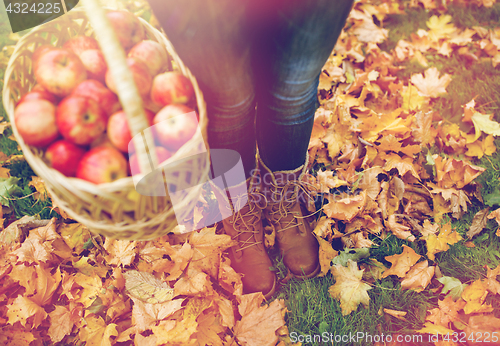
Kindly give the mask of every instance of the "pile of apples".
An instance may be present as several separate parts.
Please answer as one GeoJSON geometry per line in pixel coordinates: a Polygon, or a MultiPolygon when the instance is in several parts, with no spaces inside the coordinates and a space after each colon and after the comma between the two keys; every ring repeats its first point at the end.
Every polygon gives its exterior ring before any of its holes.
{"type": "MultiPolygon", "coordinates": [[[[116,94],[115,84],[96,40],[85,36],[78,36],[68,40],[61,49],[50,45],[41,45],[33,52],[32,65],[37,84],[17,102],[14,115],[15,125],[26,144],[45,149],[45,159],[52,167],[67,176],[80,178],[97,184],[109,182],[125,177],[139,170],[133,144],[128,145],[132,138],[124,112],[116,94]]],[[[127,62],[143,102],[147,119],[153,128],[158,162],[164,162],[195,134],[198,124],[196,119],[185,115],[194,111],[194,91],[189,79],[177,72],[164,72],[169,63],[167,52],[159,43],[145,39],[144,29],[137,17],[128,11],[109,11],[107,15],[113,26],[120,42],[127,54],[127,62]]]]}

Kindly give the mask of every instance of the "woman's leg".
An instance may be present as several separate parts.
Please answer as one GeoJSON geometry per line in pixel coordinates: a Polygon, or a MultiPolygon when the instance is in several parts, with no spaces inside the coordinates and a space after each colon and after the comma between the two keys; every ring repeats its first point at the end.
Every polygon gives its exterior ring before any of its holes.
{"type": "MultiPolygon", "coordinates": [[[[150,4],[168,36],[180,56],[196,77],[206,99],[209,121],[208,132],[210,149],[231,149],[237,151],[241,156],[247,179],[248,189],[253,189],[257,185],[255,175],[250,174],[255,166],[255,95],[250,60],[250,37],[245,31],[244,20],[246,13],[245,0],[150,0],[150,4]]],[[[268,298],[276,291],[276,275],[270,269],[272,263],[263,245],[264,231],[261,218],[262,207],[249,192],[247,201],[242,207],[239,202],[246,193],[233,195],[234,189],[230,189],[230,196],[237,204],[229,209],[233,213],[222,221],[225,233],[239,243],[228,250],[231,266],[242,275],[244,293],[261,292],[268,298]]],[[[212,186],[216,195],[222,213],[227,212],[228,205],[224,203],[226,192],[212,186]]],[[[243,182],[235,187],[242,187],[246,190],[243,182]]],[[[222,165],[217,157],[217,166],[222,165]]],[[[221,167],[212,167],[217,171],[221,167]]]]}
{"type": "Polygon", "coordinates": [[[150,0],[149,2],[155,14],[182,60],[196,77],[206,101],[209,121],[208,134],[208,141],[210,148],[235,150],[240,154],[247,178],[250,172],[255,166],[255,97],[250,60],[250,48],[248,34],[241,23],[246,15],[245,1],[215,0],[150,0]]]}
{"type": "Polygon", "coordinates": [[[313,124],[315,111],[318,105],[317,90],[321,69],[330,55],[352,6],[353,0],[275,0],[272,5],[261,5],[261,0],[257,0],[254,4],[255,13],[265,8],[267,15],[263,17],[255,16],[256,21],[260,17],[260,30],[270,34],[258,36],[262,39],[257,41],[253,51],[254,57],[254,69],[257,79],[256,87],[258,107],[257,112],[257,138],[260,156],[264,162],[272,171],[291,170],[301,166],[304,162],[313,124]]]}

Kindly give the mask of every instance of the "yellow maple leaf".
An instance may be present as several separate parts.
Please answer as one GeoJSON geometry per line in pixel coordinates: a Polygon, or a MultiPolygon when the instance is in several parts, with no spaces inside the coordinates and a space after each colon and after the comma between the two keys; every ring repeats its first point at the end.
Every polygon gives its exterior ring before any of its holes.
{"type": "Polygon", "coordinates": [[[436,334],[447,335],[451,335],[455,332],[454,331],[445,327],[441,325],[437,325],[430,322],[425,322],[424,326],[425,327],[421,329],[416,331],[416,332],[421,333],[436,334]]]}
{"type": "Polygon", "coordinates": [[[492,135],[488,135],[483,141],[478,140],[472,143],[467,146],[468,151],[464,154],[467,156],[481,158],[485,155],[491,156],[492,154],[496,152],[496,146],[494,143],[494,138],[492,135]]]}
{"type": "Polygon", "coordinates": [[[438,97],[442,94],[446,94],[446,88],[451,81],[451,75],[445,74],[439,78],[439,72],[436,67],[431,67],[425,71],[423,75],[421,74],[415,74],[411,76],[410,80],[415,86],[422,95],[434,98],[438,97]]]}
{"type": "Polygon", "coordinates": [[[83,304],[86,308],[90,306],[101,291],[102,287],[102,282],[100,277],[96,275],[88,276],[78,273],[75,278],[75,282],[79,285],[83,287],[80,298],[77,301],[83,304]]]}
{"type": "Polygon", "coordinates": [[[428,36],[430,40],[436,42],[443,38],[447,38],[456,31],[456,27],[452,24],[450,22],[452,19],[451,15],[443,15],[439,16],[433,15],[426,23],[427,27],[431,30],[428,31],[428,36]]]}
{"type": "Polygon", "coordinates": [[[493,311],[493,307],[490,305],[483,305],[485,299],[488,293],[487,289],[488,287],[487,282],[481,280],[477,280],[473,282],[473,283],[466,287],[462,293],[462,297],[467,303],[464,308],[464,313],[469,314],[475,312],[489,312],[493,311]]]}
{"type": "Polygon", "coordinates": [[[427,248],[427,255],[429,259],[434,260],[435,258],[435,254],[439,252],[443,252],[449,250],[449,245],[452,245],[463,239],[457,231],[452,230],[451,226],[451,222],[449,222],[442,226],[438,235],[430,234],[426,237],[422,238],[426,240],[427,248]]]}
{"type": "Polygon", "coordinates": [[[320,247],[319,248],[319,259],[321,268],[321,272],[317,275],[321,277],[326,275],[330,269],[331,265],[331,260],[338,255],[338,251],[334,250],[330,242],[322,238],[317,237],[320,247]]]}
{"type": "Polygon", "coordinates": [[[339,264],[332,266],[330,270],[336,281],[329,289],[330,295],[334,298],[340,300],[340,304],[342,311],[342,315],[347,315],[356,310],[361,302],[367,308],[369,304],[369,297],[367,291],[373,288],[369,285],[362,282],[362,278],[364,270],[359,270],[356,262],[349,259],[347,263],[347,268],[339,264]]]}
{"type": "Polygon", "coordinates": [[[385,257],[386,260],[392,263],[391,268],[387,269],[382,275],[382,279],[390,275],[396,275],[402,278],[406,276],[406,274],[410,269],[421,257],[411,248],[403,244],[403,253],[385,257]]]}
{"type": "Polygon", "coordinates": [[[21,295],[19,295],[11,304],[6,307],[8,308],[7,315],[8,319],[8,323],[13,325],[14,323],[19,321],[25,327],[28,319],[33,316],[32,328],[36,329],[47,316],[47,314],[43,308],[39,305],[30,299],[21,295]]]}
{"type": "Polygon", "coordinates": [[[104,249],[110,254],[104,257],[108,264],[121,265],[125,266],[130,265],[135,258],[137,252],[136,247],[137,243],[136,241],[120,240],[106,238],[104,245],[104,249]]]}
{"type": "Polygon", "coordinates": [[[109,339],[113,336],[118,336],[117,324],[111,323],[107,324],[101,316],[92,315],[85,317],[86,326],[80,329],[79,335],[80,341],[85,341],[87,346],[110,346],[114,343],[109,339]]]}

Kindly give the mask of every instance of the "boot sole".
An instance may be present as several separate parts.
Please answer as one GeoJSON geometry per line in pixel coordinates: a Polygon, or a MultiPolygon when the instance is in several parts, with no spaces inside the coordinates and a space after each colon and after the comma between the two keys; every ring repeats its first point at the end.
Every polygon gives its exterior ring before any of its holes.
{"type": "Polygon", "coordinates": [[[277,280],[276,276],[274,276],[273,286],[272,287],[270,291],[265,294],[263,292],[264,297],[266,301],[270,299],[276,292],[277,280]]]}
{"type": "Polygon", "coordinates": [[[290,271],[290,276],[298,280],[304,280],[316,277],[319,273],[321,269],[321,267],[319,263],[318,264],[314,271],[309,274],[305,275],[298,275],[291,272],[290,271]]]}

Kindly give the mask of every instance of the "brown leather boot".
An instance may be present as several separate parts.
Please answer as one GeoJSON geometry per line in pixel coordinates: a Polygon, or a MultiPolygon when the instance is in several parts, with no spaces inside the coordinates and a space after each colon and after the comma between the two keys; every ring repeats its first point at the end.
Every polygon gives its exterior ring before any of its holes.
{"type": "Polygon", "coordinates": [[[238,245],[230,248],[228,254],[231,261],[231,265],[236,272],[243,274],[242,280],[244,293],[262,292],[267,300],[276,292],[276,274],[270,270],[272,263],[263,244],[264,230],[262,223],[262,210],[267,205],[264,196],[259,192],[254,175],[245,182],[235,187],[228,188],[230,197],[220,189],[213,189],[219,204],[219,208],[223,216],[230,215],[222,221],[225,233],[238,241],[238,245]]]}
{"type": "MultiPolygon", "coordinates": [[[[292,171],[284,171],[272,172],[259,157],[259,163],[261,171],[262,191],[265,195],[267,200],[267,206],[264,210],[264,214],[266,218],[274,228],[276,232],[276,239],[285,264],[294,277],[300,279],[312,278],[318,274],[320,270],[319,257],[318,251],[319,247],[317,240],[313,234],[310,226],[305,217],[299,201],[299,191],[301,187],[301,180],[305,173],[306,169],[306,164],[292,171]]],[[[308,162],[308,157],[306,157],[306,163],[308,162]]]]}

